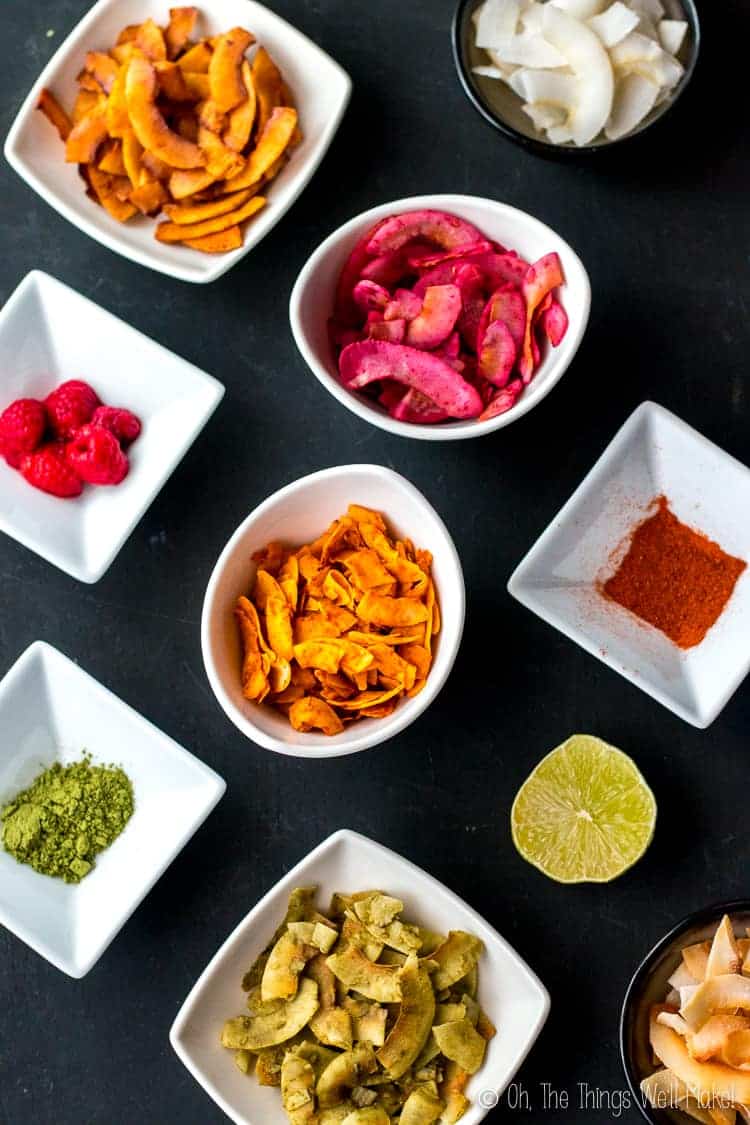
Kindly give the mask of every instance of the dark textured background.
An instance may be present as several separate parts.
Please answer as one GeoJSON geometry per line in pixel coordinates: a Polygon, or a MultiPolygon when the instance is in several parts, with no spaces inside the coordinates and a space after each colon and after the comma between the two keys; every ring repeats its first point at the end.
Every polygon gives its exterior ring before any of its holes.
{"type": "MultiPolygon", "coordinates": [[[[452,1],[274,0],[274,6],[337,58],[355,79],[354,99],[334,146],[308,190],[273,233],[228,275],[208,289],[175,282],[118,258],[68,225],[1,164],[0,297],[3,301],[30,268],[45,269],[225,382],[228,394],[213,420],[135,531],[106,577],[93,588],[77,583],[8,539],[0,540],[0,673],[37,637],[57,646],[228,779],[228,794],[87,978],[74,983],[0,929],[0,1123],[6,1125],[218,1125],[225,1120],[174,1057],[166,1035],[180,1003],[218,945],[268,886],[322,838],[343,824],[371,835],[427,868],[487,916],[535,967],[552,994],[552,1017],[521,1074],[535,1107],[528,1113],[497,1109],[492,1121],[602,1122],[617,1115],[604,1110],[541,1111],[540,1082],[569,1090],[574,1105],[579,1081],[618,1091],[624,1086],[617,1050],[617,1020],[627,979],[644,952],[682,914],[720,897],[746,895],[749,688],[743,687],[708,733],[693,730],[509,599],[504,586],[511,571],[631,411],[646,397],[661,402],[741,459],[748,460],[748,166],[746,98],[736,97],[728,75],[744,73],[748,26],[746,0],[704,3],[704,53],[694,84],[665,126],[638,146],[580,163],[547,163],[498,138],[481,120],[460,91],[449,51],[452,1]],[[445,518],[463,559],[468,593],[468,625],[454,675],[427,714],[393,743],[363,755],[325,763],[288,760],[253,747],[227,722],[210,693],[199,653],[199,618],[204,588],[219,549],[245,514],[274,489],[311,470],[354,460],[394,466],[421,488],[445,518]],[[297,355],[288,329],[287,296],[305,257],[334,227],[365,208],[408,194],[455,190],[494,197],[537,214],[573,244],[589,269],[594,295],[591,325],[574,366],[551,396],[522,421],[486,439],[441,445],[393,438],[359,421],[327,395],[297,355]],[[598,733],[633,755],[656,791],[661,816],[652,849],[633,871],[609,887],[558,888],[518,858],[509,835],[509,808],[516,789],[540,757],[576,729],[598,733]]],[[[86,0],[2,0],[1,133],[45,61],[87,8],[86,0]]]]}

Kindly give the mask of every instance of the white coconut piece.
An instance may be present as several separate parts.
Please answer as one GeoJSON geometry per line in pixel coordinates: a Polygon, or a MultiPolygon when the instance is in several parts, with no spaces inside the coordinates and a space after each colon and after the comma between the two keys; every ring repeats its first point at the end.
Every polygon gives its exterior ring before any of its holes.
{"type": "Polygon", "coordinates": [[[688,23],[685,21],[663,19],[658,25],[658,33],[661,44],[664,50],[673,56],[677,55],[681,49],[688,30],[688,23]]]}
{"type": "Polygon", "coordinates": [[[521,11],[520,20],[521,26],[526,32],[542,34],[543,9],[544,5],[533,0],[521,11]]]}
{"type": "Polygon", "coordinates": [[[484,4],[478,9],[479,14],[476,24],[476,45],[481,49],[496,48],[503,44],[514,36],[517,28],[520,11],[520,0],[485,0],[484,4]]]}
{"type": "Polygon", "coordinates": [[[497,70],[501,71],[507,82],[511,74],[518,68],[513,64],[509,64],[502,61],[497,53],[490,49],[486,50],[492,63],[497,70]]]}
{"type": "Polygon", "coordinates": [[[566,112],[560,107],[547,104],[539,104],[527,103],[522,106],[523,111],[532,121],[536,129],[540,132],[544,132],[549,129],[557,127],[564,124],[567,116],[566,112]]]}
{"type": "Polygon", "coordinates": [[[539,103],[558,107],[564,111],[566,117],[575,109],[579,95],[579,83],[575,76],[554,71],[524,69],[519,74],[519,84],[524,91],[523,96],[528,103],[539,103]]]}
{"type": "Polygon", "coordinates": [[[632,133],[654,108],[659,92],[659,86],[637,73],[626,74],[617,84],[612,113],[605,127],[605,132],[608,139],[614,141],[632,133]]]}
{"type": "Polygon", "coordinates": [[[657,20],[661,19],[665,14],[665,10],[660,0],[629,0],[629,5],[633,10],[657,20]]]}
{"type": "Polygon", "coordinates": [[[662,49],[659,44],[639,31],[635,31],[611,48],[611,56],[614,67],[623,67],[643,61],[651,62],[658,59],[662,49]]]}
{"type": "Polygon", "coordinates": [[[573,139],[578,146],[589,144],[602,130],[609,119],[612,109],[614,97],[614,76],[609,56],[596,34],[589,27],[549,3],[545,8],[543,25],[545,37],[565,58],[568,65],[578,80],[578,101],[569,118],[573,139]]]}
{"type": "Polygon", "coordinates": [[[504,73],[495,66],[488,65],[472,66],[472,72],[479,77],[494,79],[504,81],[505,77],[504,73]]]}
{"type": "Polygon", "coordinates": [[[513,63],[520,66],[534,68],[555,68],[567,66],[566,57],[551,43],[544,37],[538,34],[524,32],[511,38],[506,42],[494,48],[495,54],[505,63],[513,63]]]}
{"type": "Polygon", "coordinates": [[[678,967],[668,979],[668,983],[673,990],[678,990],[682,987],[687,987],[699,983],[690,972],[684,962],[680,962],[678,967]]]}
{"type": "Polygon", "coordinates": [[[559,126],[549,128],[547,132],[548,138],[551,143],[559,145],[568,144],[574,140],[574,136],[569,124],[567,123],[559,126]]]}
{"type": "Polygon", "coordinates": [[[638,27],[640,17],[619,0],[612,5],[599,15],[593,17],[587,21],[588,26],[597,34],[605,47],[609,48],[620,42],[638,27]]]}
{"type": "Polygon", "coordinates": [[[525,101],[526,97],[525,92],[525,88],[523,80],[523,68],[516,68],[513,72],[507,79],[508,84],[513,91],[520,98],[525,101]]]}
{"type": "Polygon", "coordinates": [[[665,87],[671,90],[679,82],[684,73],[684,69],[678,61],[662,49],[660,45],[639,32],[634,32],[610,49],[610,58],[619,78],[629,74],[638,74],[652,82],[659,88],[665,87]]]}
{"type": "Polygon", "coordinates": [[[559,9],[564,11],[574,18],[584,21],[602,12],[607,6],[609,0],[548,0],[551,4],[559,9]]]}

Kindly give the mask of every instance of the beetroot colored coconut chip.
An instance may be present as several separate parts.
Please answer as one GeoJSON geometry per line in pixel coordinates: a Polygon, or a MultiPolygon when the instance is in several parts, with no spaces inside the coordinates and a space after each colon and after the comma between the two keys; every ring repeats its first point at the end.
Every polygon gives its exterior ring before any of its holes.
{"type": "Polygon", "coordinates": [[[552,252],[533,264],[485,237],[475,226],[456,216],[439,211],[423,210],[392,216],[378,223],[357,243],[340,275],[329,333],[341,380],[350,391],[370,394],[395,419],[417,424],[434,424],[457,419],[491,419],[512,409],[540,366],[544,340],[557,348],[568,329],[568,316],[555,293],[565,281],[559,256],[552,252]]]}

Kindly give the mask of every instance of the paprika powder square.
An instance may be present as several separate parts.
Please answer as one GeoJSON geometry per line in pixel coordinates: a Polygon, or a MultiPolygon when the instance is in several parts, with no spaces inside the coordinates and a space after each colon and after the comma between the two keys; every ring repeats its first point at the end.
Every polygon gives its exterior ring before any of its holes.
{"type": "Polygon", "coordinates": [[[15,859],[0,846],[0,923],[63,972],[81,979],[95,964],[136,908],[203,822],[224,793],[225,783],[219,776],[51,646],[39,641],[28,647],[0,683],[0,810],[56,761],[68,766],[89,754],[94,765],[120,766],[132,784],[135,810],[119,836],[95,857],[93,869],[76,885],[41,873],[15,859]]]}
{"type": "MultiPolygon", "coordinates": [[[[689,723],[703,729],[717,717],[750,670],[750,568],[740,564],[750,562],[750,470],[661,406],[646,401],[633,413],[580,486],[512,575],[508,587],[512,596],[689,723]],[[653,550],[642,555],[640,567],[659,566],[660,573],[636,574],[652,592],[663,588],[671,564],[677,581],[686,583],[683,603],[662,594],[664,604],[648,607],[650,617],[663,625],[657,628],[619,603],[640,603],[611,580],[626,559],[635,530],[658,511],[658,498],[665,497],[669,512],[685,527],[678,533],[687,550],[691,529],[713,542],[705,546],[718,560],[715,621],[697,604],[691,616],[690,555],[655,562],[653,550]],[[669,602],[686,620],[671,628],[669,602]],[[604,583],[624,596],[617,600],[602,595],[604,583]]],[[[620,578],[633,579],[632,558],[620,578]]],[[[706,575],[695,574],[696,583],[706,581],[706,575]]]]}

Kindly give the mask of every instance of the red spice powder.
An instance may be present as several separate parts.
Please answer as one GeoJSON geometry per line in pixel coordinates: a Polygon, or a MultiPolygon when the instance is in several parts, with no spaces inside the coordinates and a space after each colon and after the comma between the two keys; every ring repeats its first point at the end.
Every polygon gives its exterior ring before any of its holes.
{"type": "Polygon", "coordinates": [[[703,534],[682,523],[670,510],[668,498],[660,496],[656,499],[657,511],[634,529],[628,551],[615,574],[599,587],[601,593],[662,631],[680,648],[688,649],[701,643],[724,609],[747,563],[724,552],[719,545],[703,534]]]}

